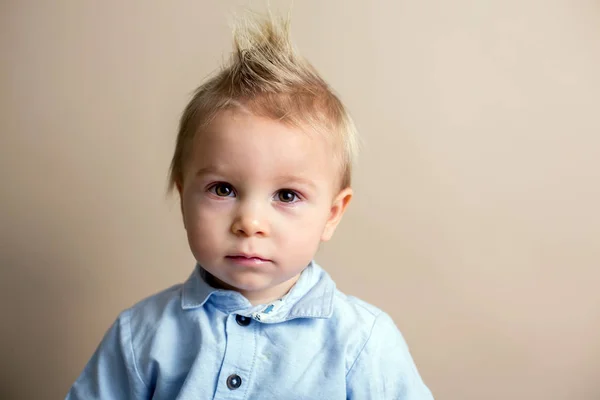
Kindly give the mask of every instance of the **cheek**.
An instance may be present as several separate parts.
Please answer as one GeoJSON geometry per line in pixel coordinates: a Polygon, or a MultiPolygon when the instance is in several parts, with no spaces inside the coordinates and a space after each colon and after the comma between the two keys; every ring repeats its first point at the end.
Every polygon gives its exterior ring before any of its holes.
{"type": "Polygon", "coordinates": [[[312,207],[299,210],[295,212],[284,213],[273,225],[274,230],[282,242],[293,248],[293,251],[303,251],[303,248],[312,248],[318,244],[326,222],[328,214],[324,211],[322,207],[312,207]]]}
{"type": "Polygon", "coordinates": [[[191,192],[184,199],[184,217],[187,223],[189,223],[193,226],[202,222],[214,220],[228,214],[231,208],[232,202],[230,201],[214,200],[210,198],[202,193],[197,193],[191,192]]]}
{"type": "Polygon", "coordinates": [[[314,257],[319,247],[322,229],[318,226],[314,224],[309,224],[303,223],[293,227],[293,229],[288,231],[283,237],[280,236],[276,244],[282,258],[281,260],[283,265],[295,267],[299,267],[307,265],[314,257]]]}
{"type": "Polygon", "coordinates": [[[230,213],[231,205],[226,202],[218,202],[216,203],[199,199],[190,198],[187,202],[184,202],[184,218],[189,241],[191,246],[196,249],[203,248],[209,249],[213,247],[221,235],[219,235],[219,227],[228,228],[227,220],[230,213]]]}

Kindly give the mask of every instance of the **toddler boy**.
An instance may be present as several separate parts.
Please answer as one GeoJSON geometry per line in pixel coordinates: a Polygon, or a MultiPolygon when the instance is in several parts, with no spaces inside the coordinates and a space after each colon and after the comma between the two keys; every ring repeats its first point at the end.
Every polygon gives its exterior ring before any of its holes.
{"type": "Polygon", "coordinates": [[[271,18],[236,29],[234,56],[226,68],[199,87],[183,114],[171,166],[170,183],[180,196],[184,228],[197,265],[187,281],[148,298],[121,313],[66,397],[71,400],[87,399],[286,399],[428,400],[433,398],[418,372],[402,336],[389,316],[375,307],[338,291],[331,277],[312,260],[320,243],[331,238],[351,199],[351,168],[357,148],[356,130],[344,106],[312,66],[297,54],[289,39],[289,22],[271,18]]]}

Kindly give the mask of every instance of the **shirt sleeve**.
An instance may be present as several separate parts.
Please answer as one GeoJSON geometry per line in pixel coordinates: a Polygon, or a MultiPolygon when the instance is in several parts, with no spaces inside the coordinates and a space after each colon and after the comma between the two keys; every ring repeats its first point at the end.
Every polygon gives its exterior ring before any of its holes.
{"type": "Polygon", "coordinates": [[[376,319],[369,338],[346,376],[347,390],[347,399],[352,400],[375,399],[398,400],[433,400],[432,394],[422,380],[403,337],[391,318],[383,312],[376,319]]]}
{"type": "Polygon", "coordinates": [[[149,398],[148,391],[139,374],[135,363],[131,338],[131,329],[129,321],[129,312],[125,310],[114,323],[105,335],[102,341],[80,375],[71,388],[65,400],[143,399],[149,398]]]}

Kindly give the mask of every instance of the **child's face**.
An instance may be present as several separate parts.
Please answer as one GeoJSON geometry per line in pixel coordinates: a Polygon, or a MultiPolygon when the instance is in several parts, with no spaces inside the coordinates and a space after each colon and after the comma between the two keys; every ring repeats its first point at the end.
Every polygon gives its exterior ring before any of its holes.
{"type": "Polygon", "coordinates": [[[200,265],[218,279],[224,287],[239,291],[254,304],[260,304],[279,298],[287,292],[314,256],[320,243],[331,237],[352,195],[351,189],[339,190],[339,169],[335,163],[331,146],[324,138],[278,122],[237,111],[224,111],[202,132],[198,134],[180,193],[182,198],[182,211],[191,251],[200,265]]]}

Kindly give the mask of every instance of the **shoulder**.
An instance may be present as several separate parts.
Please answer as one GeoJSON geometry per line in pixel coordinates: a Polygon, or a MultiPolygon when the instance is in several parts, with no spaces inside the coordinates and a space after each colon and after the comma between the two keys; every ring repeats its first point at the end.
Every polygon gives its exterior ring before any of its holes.
{"type": "Polygon", "coordinates": [[[154,294],[147,296],[130,307],[121,312],[119,319],[125,333],[127,333],[134,347],[141,345],[145,341],[153,337],[160,327],[165,325],[177,324],[179,319],[183,316],[181,305],[181,296],[183,284],[177,284],[154,294]]]}
{"type": "Polygon", "coordinates": [[[394,320],[388,313],[377,307],[361,299],[338,292],[337,297],[338,298],[336,310],[338,314],[336,322],[353,330],[361,338],[362,348],[369,342],[376,342],[383,341],[390,344],[394,343],[400,347],[404,348],[406,344],[403,337],[394,320]]]}
{"type": "Polygon", "coordinates": [[[348,329],[349,350],[346,365],[349,398],[372,398],[433,399],[430,391],[423,382],[404,338],[390,315],[378,308],[358,298],[346,295],[340,292],[336,295],[335,322],[348,329]]]}
{"type": "Polygon", "coordinates": [[[183,284],[176,284],[166,289],[148,296],[140,300],[126,310],[133,322],[141,322],[152,323],[157,321],[171,313],[181,308],[181,296],[183,284]]]}
{"type": "Polygon", "coordinates": [[[385,312],[379,308],[359,298],[353,296],[347,295],[340,291],[336,290],[334,301],[333,312],[330,321],[332,328],[335,332],[334,336],[345,346],[347,372],[349,370],[374,334],[379,338],[383,338],[398,339],[401,335],[391,317],[385,312]]]}
{"type": "Polygon", "coordinates": [[[365,333],[369,333],[375,324],[380,320],[391,320],[388,314],[379,308],[361,299],[344,293],[337,289],[336,290],[334,301],[334,306],[333,317],[337,323],[350,326],[354,329],[358,328],[365,333]]]}
{"type": "Polygon", "coordinates": [[[314,270],[318,272],[319,283],[328,290],[323,290],[316,292],[323,297],[330,308],[329,316],[324,323],[329,337],[337,340],[338,345],[344,346],[347,355],[357,355],[370,338],[375,328],[379,332],[388,333],[392,335],[398,335],[399,331],[390,316],[380,308],[358,297],[347,294],[338,289],[330,275],[318,264],[314,263],[314,270]]]}

